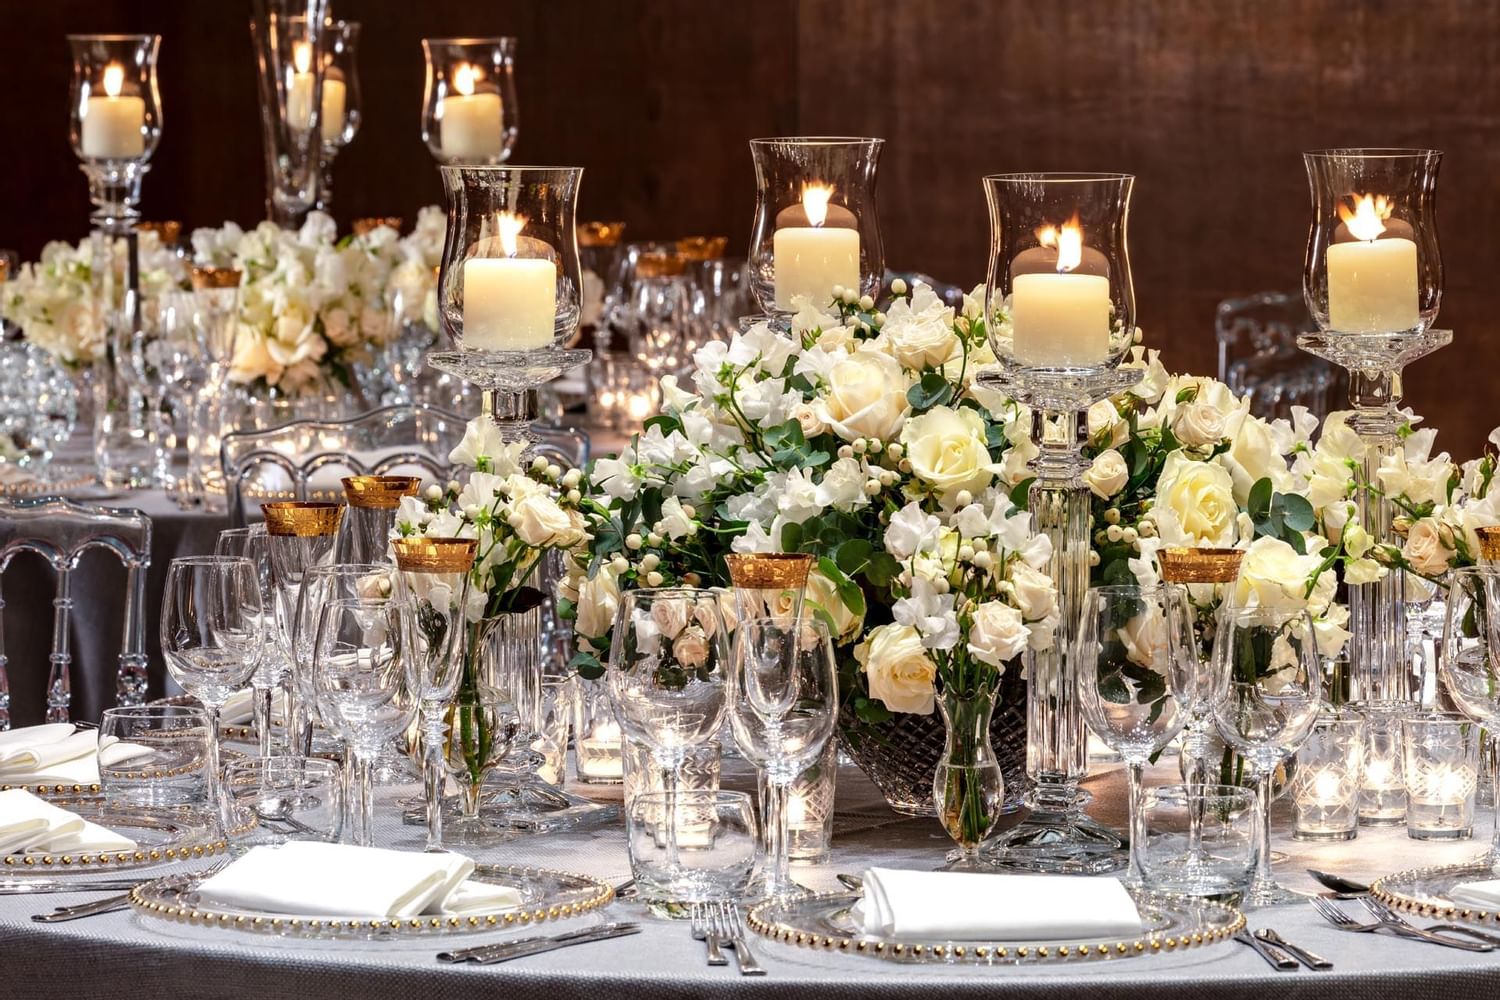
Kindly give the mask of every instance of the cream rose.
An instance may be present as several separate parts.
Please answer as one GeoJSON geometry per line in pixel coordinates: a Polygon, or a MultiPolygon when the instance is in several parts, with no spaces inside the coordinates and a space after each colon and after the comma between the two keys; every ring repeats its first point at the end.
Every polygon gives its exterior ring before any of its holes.
{"type": "Polygon", "coordinates": [[[1119,411],[1111,400],[1103,400],[1092,404],[1087,413],[1087,422],[1090,439],[1103,444],[1110,448],[1114,448],[1125,442],[1130,434],[1128,424],[1120,418],[1119,411]]]}
{"type": "Polygon", "coordinates": [[[1095,457],[1090,468],[1083,476],[1084,481],[1095,495],[1102,499],[1107,499],[1122,489],[1129,477],[1129,471],[1123,456],[1113,448],[1108,448],[1095,457]]]}
{"type": "Polygon", "coordinates": [[[995,470],[986,442],[983,417],[970,408],[953,409],[945,406],[939,406],[907,421],[901,432],[901,439],[915,476],[947,496],[963,489],[977,494],[993,480],[995,470]]]}
{"type": "Polygon", "coordinates": [[[969,653],[981,662],[1000,668],[1024,651],[1030,638],[1030,631],[1026,626],[1019,611],[999,601],[989,601],[975,608],[967,643],[969,653]]]}
{"type": "Polygon", "coordinates": [[[856,635],[863,622],[863,614],[857,615],[850,610],[838,594],[836,585],[819,571],[815,569],[808,576],[804,601],[807,606],[826,615],[830,621],[835,642],[856,635]]]}
{"type": "Polygon", "coordinates": [[[826,389],[818,404],[818,416],[842,439],[852,441],[858,438],[874,438],[886,441],[893,439],[910,410],[906,395],[908,381],[898,362],[889,355],[874,350],[861,350],[835,362],[828,374],[826,389]]]}
{"type": "Polygon", "coordinates": [[[805,439],[810,439],[827,431],[828,427],[816,410],[810,403],[802,402],[793,406],[791,410],[792,417],[797,420],[805,439]]]}
{"type": "Polygon", "coordinates": [[[1219,408],[1207,401],[1195,401],[1177,408],[1172,421],[1172,430],[1179,441],[1188,446],[1203,446],[1218,442],[1224,436],[1225,416],[1219,408]]]}
{"type": "Polygon", "coordinates": [[[534,494],[523,497],[514,503],[508,516],[508,522],[515,531],[518,538],[527,545],[538,547],[546,545],[570,545],[576,540],[574,523],[555,501],[543,494],[534,494]]]}
{"type": "Polygon", "coordinates": [[[691,670],[702,666],[708,660],[708,642],[703,632],[696,628],[689,628],[681,632],[673,642],[672,647],[673,656],[681,666],[691,670]]]}
{"type": "Polygon", "coordinates": [[[1444,537],[1443,532],[1435,519],[1430,517],[1419,520],[1410,527],[1402,552],[1405,558],[1417,572],[1429,576],[1437,576],[1447,571],[1454,555],[1454,549],[1444,537]]]}
{"type": "Polygon", "coordinates": [[[906,369],[940,368],[960,353],[962,346],[949,324],[939,319],[933,320],[915,318],[909,322],[894,323],[888,319],[882,330],[880,342],[906,369]]]}
{"type": "Polygon", "coordinates": [[[585,580],[579,585],[575,624],[578,632],[587,637],[596,638],[606,635],[612,627],[619,604],[620,592],[617,576],[601,566],[595,576],[585,580]]]}
{"type": "Polygon", "coordinates": [[[1237,508],[1234,499],[1232,478],[1229,472],[1218,465],[1192,460],[1180,451],[1174,451],[1168,456],[1158,481],[1154,513],[1159,534],[1166,546],[1230,547],[1235,541],[1237,508]]]}
{"type": "Polygon", "coordinates": [[[1051,578],[1022,561],[1017,560],[1012,564],[1010,582],[1017,605],[1028,622],[1036,622],[1055,614],[1057,610],[1057,594],[1051,578]]]}
{"type": "Polygon", "coordinates": [[[671,599],[652,601],[650,614],[652,621],[663,636],[672,641],[682,633],[688,622],[689,607],[686,599],[671,599]]]}
{"type": "MultiPolygon", "coordinates": [[[[1239,606],[1248,608],[1261,607],[1278,610],[1301,610],[1310,604],[1306,596],[1308,580],[1322,562],[1317,555],[1300,555],[1286,542],[1278,538],[1260,537],[1250,544],[1243,557],[1236,586],[1236,599],[1239,606]]],[[[1314,602],[1323,596],[1315,590],[1314,602]]]]}
{"type": "Polygon", "coordinates": [[[892,711],[929,716],[934,710],[936,667],[928,655],[918,631],[910,626],[887,624],[872,631],[866,641],[856,648],[856,656],[862,664],[867,677],[870,694],[892,711]]]}

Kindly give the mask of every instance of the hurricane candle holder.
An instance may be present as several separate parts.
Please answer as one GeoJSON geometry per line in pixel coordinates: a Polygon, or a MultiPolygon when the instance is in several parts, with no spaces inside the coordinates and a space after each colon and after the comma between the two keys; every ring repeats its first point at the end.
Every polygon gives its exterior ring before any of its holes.
{"type": "Polygon", "coordinates": [[[535,416],[532,390],[591,360],[591,350],[565,348],[580,321],[581,275],[576,239],[576,203],[582,168],[507,166],[441,166],[447,201],[448,221],[438,286],[438,313],[443,329],[456,350],[429,353],[428,363],[484,390],[484,408],[506,441],[535,442],[528,428],[535,416]]]}
{"type": "Polygon", "coordinates": [[[1307,740],[1298,751],[1291,789],[1294,808],[1294,839],[1311,841],[1338,841],[1354,839],[1357,833],[1359,800],[1363,764],[1366,722],[1356,713],[1332,711],[1318,718],[1307,740]]]}
{"type": "Polygon", "coordinates": [[[757,200],[748,262],[752,292],[765,315],[785,318],[798,310],[801,300],[823,309],[833,301],[835,288],[858,296],[878,296],[884,272],[884,257],[875,198],[876,173],[884,139],[853,137],[790,137],[758,139],[750,141],[757,181],[757,200]]]}
{"type": "Polygon", "coordinates": [[[1411,707],[1408,703],[1397,701],[1355,701],[1346,706],[1366,719],[1364,750],[1358,809],[1359,823],[1364,826],[1398,826],[1406,816],[1407,801],[1402,744],[1402,719],[1411,707]]]}
{"type": "Polygon", "coordinates": [[[1407,810],[1408,837],[1420,840],[1466,839],[1472,835],[1474,807],[1479,773],[1479,725],[1460,714],[1434,712],[1408,716],[1402,720],[1402,737],[1405,766],[1404,774],[1408,799],[1407,810]]]}
{"type": "Polygon", "coordinates": [[[316,204],[323,142],[324,82],[327,75],[324,26],[327,18],[328,0],[255,0],[250,28],[257,59],[260,105],[266,172],[268,217],[284,228],[297,228],[316,204]]]}
{"type": "Polygon", "coordinates": [[[1089,491],[1081,476],[1091,464],[1083,457],[1088,407],[1139,382],[1141,371],[1118,368],[1134,338],[1134,300],[1125,238],[1132,177],[1118,174],[1028,173],[989,176],[984,181],[992,229],[986,292],[987,333],[1000,365],[981,377],[984,384],[1032,408],[1032,439],[1039,449],[1028,501],[1036,530],[1047,534],[1054,548],[1048,571],[1058,590],[1059,622],[1054,643],[1046,650],[1028,650],[1027,759],[1029,816],[986,848],[986,859],[1000,867],[1037,872],[1092,873],[1116,870],[1126,864],[1125,844],[1117,833],[1085,816],[1078,783],[1086,771],[1086,746],[1074,639],[1089,584],[1089,491]]]}
{"type": "MultiPolygon", "coordinates": [[[[1442,297],[1443,278],[1436,226],[1436,182],[1442,153],[1424,149],[1325,149],[1303,154],[1311,188],[1313,216],[1304,264],[1304,297],[1319,330],[1297,336],[1301,349],[1349,370],[1350,425],[1366,445],[1357,498],[1361,523],[1374,541],[1402,545],[1392,529],[1393,507],[1377,487],[1380,464],[1403,448],[1397,434],[1404,421],[1399,411],[1404,367],[1452,342],[1452,331],[1433,329],[1442,297]]],[[[1415,695],[1405,653],[1404,574],[1394,569],[1377,582],[1349,587],[1351,684],[1354,698],[1411,701],[1415,695]]]]}
{"type": "Polygon", "coordinates": [[[515,39],[508,37],[480,38],[430,38],[422,40],[426,69],[421,136],[435,159],[444,165],[497,165],[506,162],[517,139],[517,105],[514,78],[515,39]]]}
{"type": "Polygon", "coordinates": [[[360,87],[357,66],[357,52],[360,29],[360,22],[333,20],[326,23],[323,32],[324,77],[320,102],[321,174],[317,193],[316,208],[325,212],[332,212],[332,164],[339,152],[353,140],[358,131],[362,117],[360,87]]]}

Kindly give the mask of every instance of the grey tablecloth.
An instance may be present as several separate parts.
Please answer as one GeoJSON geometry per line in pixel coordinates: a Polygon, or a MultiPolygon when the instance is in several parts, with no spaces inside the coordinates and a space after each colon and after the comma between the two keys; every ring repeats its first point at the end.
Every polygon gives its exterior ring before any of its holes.
{"type": "MultiPolygon", "coordinates": [[[[126,913],[43,927],[28,915],[89,897],[0,897],[0,995],[31,999],[95,996],[274,998],[360,997],[369,1000],[495,996],[513,1000],[581,998],[708,998],[752,995],[777,998],[987,997],[1196,998],[1315,997],[1319,1000],[1445,1000],[1493,995],[1500,982],[1500,954],[1475,955],[1395,938],[1338,932],[1300,904],[1251,915],[1251,926],[1274,925],[1283,935],[1336,961],[1334,972],[1276,973],[1241,945],[1230,943],[1178,953],[1078,965],[985,969],[898,965],[862,956],[820,952],[760,939],[753,941],[768,976],[742,979],[733,967],[709,969],[685,925],[651,918],[642,907],[619,902],[584,920],[639,919],[647,926],[642,934],[482,969],[438,964],[434,941],[340,944],[285,940],[152,921],[126,913]]],[[[835,890],[834,873],[878,864],[928,869],[938,864],[949,843],[934,821],[905,819],[890,812],[859,773],[848,768],[840,774],[838,830],[831,863],[796,872],[812,888],[835,890]]],[[[1310,864],[1358,876],[1373,876],[1404,867],[1460,861],[1479,850],[1476,840],[1444,845],[1420,845],[1396,831],[1363,832],[1353,844],[1310,847],[1286,840],[1277,845],[1292,856],[1279,867],[1289,884],[1311,889],[1301,869],[1310,864]]],[[[595,832],[523,838],[484,854],[484,859],[552,866],[619,880],[629,871],[622,833],[612,826],[595,832]]],[[[1119,824],[1118,773],[1094,780],[1097,817],[1119,824]]],[[[416,829],[385,825],[385,844],[419,847],[416,829]]],[[[492,933],[463,939],[473,944],[506,936],[492,933]]]]}

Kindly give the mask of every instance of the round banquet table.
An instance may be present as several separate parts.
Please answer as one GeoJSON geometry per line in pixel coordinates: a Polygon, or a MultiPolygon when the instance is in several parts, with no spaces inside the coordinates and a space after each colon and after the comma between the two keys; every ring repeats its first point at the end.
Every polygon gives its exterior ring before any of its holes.
{"type": "MultiPolygon", "coordinates": [[[[36,924],[29,915],[97,897],[75,894],[0,897],[0,995],[37,1000],[98,995],[249,1000],[346,997],[380,1000],[499,997],[516,1000],[611,997],[615,1000],[755,996],[783,998],[982,997],[1200,998],[1316,997],[1320,1000],[1442,1000],[1490,995],[1500,986],[1500,953],[1474,954],[1384,935],[1354,934],[1333,929],[1302,904],[1249,914],[1250,927],[1274,926],[1283,936],[1335,962],[1333,972],[1276,972],[1246,947],[1235,942],[1131,958],[1030,966],[962,967],[898,964],[860,955],[812,950],[751,935],[751,945],[768,975],[742,978],[734,964],[710,969],[685,923],[654,918],[638,903],[618,900],[595,914],[527,930],[376,943],[307,941],[156,921],[126,911],[53,925],[36,924]],[[618,920],[639,920],[643,933],[486,967],[438,963],[438,950],[618,920]]],[[[840,770],[833,854],[829,863],[793,869],[801,882],[817,890],[836,891],[835,875],[875,865],[929,869],[939,864],[950,843],[934,821],[896,816],[857,770],[840,770]]],[[[1301,869],[1309,865],[1357,877],[1372,877],[1402,868],[1463,861],[1481,849],[1481,841],[1419,845],[1398,829],[1363,831],[1355,842],[1341,845],[1307,845],[1278,837],[1289,859],[1277,867],[1283,879],[1296,888],[1313,888],[1301,869]]],[[[481,859],[573,870],[617,882],[629,876],[623,833],[616,820],[589,831],[526,837],[474,855],[481,859]]],[[[1096,817],[1121,826],[1122,776],[1115,768],[1090,779],[1096,817]]],[[[420,829],[396,825],[391,798],[410,789],[383,788],[381,845],[420,849],[420,829]]],[[[744,787],[749,779],[742,761],[728,760],[725,783],[744,787]]]]}

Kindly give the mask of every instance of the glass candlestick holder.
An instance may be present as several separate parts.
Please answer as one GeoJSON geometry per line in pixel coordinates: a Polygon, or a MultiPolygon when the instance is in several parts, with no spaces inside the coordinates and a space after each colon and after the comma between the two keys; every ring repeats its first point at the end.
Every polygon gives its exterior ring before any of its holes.
{"type": "Polygon", "coordinates": [[[71,90],[70,141],[90,184],[90,198],[96,208],[91,218],[96,228],[112,235],[126,235],[137,221],[141,179],[160,140],[163,114],[157,85],[157,62],[160,45],[160,35],[68,35],[73,64],[71,90]]]}
{"type": "Polygon", "coordinates": [[[751,288],[765,315],[788,317],[805,301],[823,310],[830,306],[836,289],[853,291],[856,295],[878,296],[884,270],[884,256],[875,197],[876,172],[884,139],[856,137],[793,137],[750,140],[757,182],[757,200],[748,261],[751,288]]]}
{"type": "Polygon", "coordinates": [[[269,217],[285,229],[298,227],[316,203],[323,143],[322,124],[326,68],[324,27],[327,18],[328,0],[255,0],[250,27],[257,63],[269,217]]]}
{"type": "MultiPolygon", "coordinates": [[[[1436,182],[1442,154],[1434,149],[1326,149],[1303,154],[1311,189],[1313,215],[1304,265],[1304,297],[1319,330],[1297,336],[1301,349],[1349,370],[1350,425],[1366,445],[1357,498],[1361,523],[1375,542],[1402,545],[1392,530],[1393,507],[1378,490],[1380,464],[1400,449],[1402,374],[1407,365],[1451,343],[1452,331],[1434,329],[1444,287],[1436,224],[1436,182]]],[[[1405,655],[1405,574],[1394,569],[1377,582],[1349,587],[1351,691],[1359,699],[1413,701],[1415,694],[1405,655]]]]}
{"type": "Polygon", "coordinates": [[[504,37],[481,38],[430,38],[421,40],[427,69],[422,118],[422,138],[439,164],[498,165],[508,160],[517,138],[517,103],[514,79],[515,38],[504,37]]]}
{"type": "Polygon", "coordinates": [[[360,29],[359,22],[335,20],[326,23],[323,33],[324,76],[320,101],[321,175],[315,207],[324,212],[332,212],[332,171],[334,160],[343,148],[353,141],[361,122],[361,99],[357,60],[357,52],[360,29]]]}

